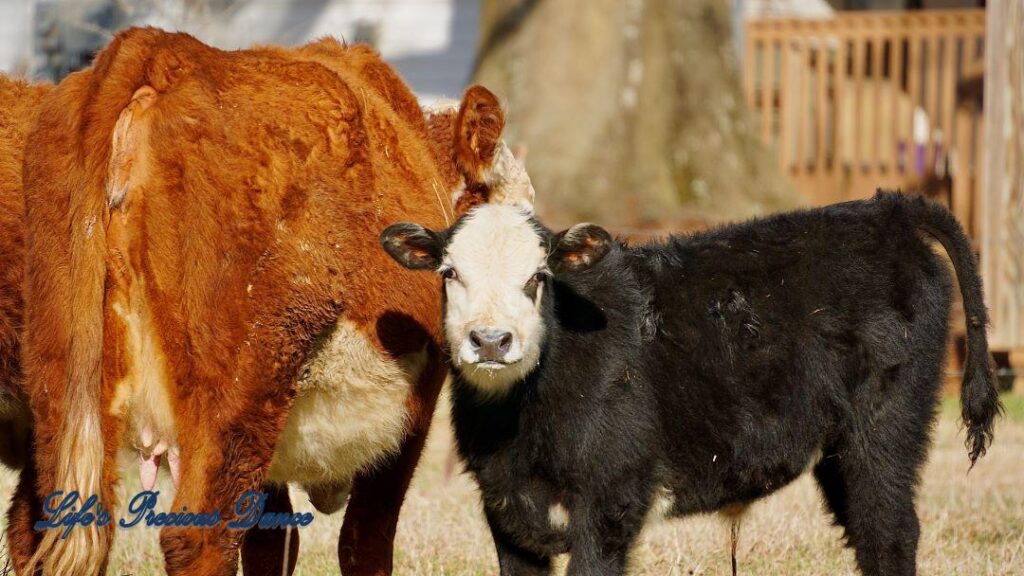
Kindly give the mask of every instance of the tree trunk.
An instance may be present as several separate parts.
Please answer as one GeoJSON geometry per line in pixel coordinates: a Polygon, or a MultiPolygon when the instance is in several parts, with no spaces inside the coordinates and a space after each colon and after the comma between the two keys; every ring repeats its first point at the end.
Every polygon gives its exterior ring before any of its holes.
{"type": "Polygon", "coordinates": [[[742,218],[799,204],[798,197],[779,174],[769,153],[763,149],[741,94],[736,61],[731,47],[728,3],[715,0],[483,0],[481,39],[475,78],[504,98],[510,116],[505,140],[528,147],[527,165],[538,194],[538,210],[548,219],[559,224],[592,219],[612,227],[643,226],[678,226],[700,221],[742,218]]]}

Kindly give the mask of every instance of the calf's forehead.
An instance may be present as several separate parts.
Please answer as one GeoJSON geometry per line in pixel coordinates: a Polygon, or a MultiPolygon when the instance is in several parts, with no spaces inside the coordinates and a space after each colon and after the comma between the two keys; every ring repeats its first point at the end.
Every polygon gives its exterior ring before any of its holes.
{"type": "Polygon", "coordinates": [[[456,268],[460,274],[474,278],[486,276],[486,280],[499,281],[505,278],[519,279],[535,272],[547,256],[546,244],[541,232],[528,214],[513,206],[488,204],[474,208],[454,230],[446,250],[445,263],[456,268]]]}

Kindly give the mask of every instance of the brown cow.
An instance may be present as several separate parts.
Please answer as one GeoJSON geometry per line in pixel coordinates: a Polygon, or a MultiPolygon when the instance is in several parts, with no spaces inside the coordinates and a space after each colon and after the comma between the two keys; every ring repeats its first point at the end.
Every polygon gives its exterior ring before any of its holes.
{"type": "MultiPolygon", "coordinates": [[[[53,86],[46,84],[33,85],[0,74],[0,464],[21,470],[16,502],[22,502],[8,510],[11,533],[18,532],[20,538],[33,538],[30,527],[25,521],[31,509],[39,507],[34,495],[34,468],[28,454],[30,444],[28,411],[21,385],[19,341],[23,310],[21,293],[24,263],[24,207],[22,187],[22,160],[25,138],[35,121],[42,99],[53,86]]],[[[15,558],[23,564],[27,557],[15,558]]]]}
{"type": "MultiPolygon", "coordinates": [[[[99,495],[106,509],[114,506],[115,454],[123,445],[139,449],[144,481],[165,452],[179,485],[172,510],[215,511],[230,519],[237,496],[264,483],[301,483],[322,509],[337,508],[354,479],[338,553],[345,574],[389,574],[397,514],[424,441],[444,374],[436,280],[393,268],[376,245],[377,230],[396,220],[415,220],[438,226],[453,219],[451,191],[460,210],[487,199],[528,203],[533,190],[500,139],[504,116],[494,96],[481,87],[468,90],[457,113],[432,114],[429,126],[412,93],[372,50],[325,40],[293,50],[266,48],[224,53],[185,35],[134,28],[118,35],[87,70],[67,77],[46,101],[25,155],[28,251],[23,366],[35,427],[39,497],[60,490],[99,495]]],[[[164,527],[160,537],[170,574],[235,574],[239,534],[220,525],[211,529],[164,527]]],[[[48,574],[95,574],[104,568],[112,529],[74,528],[66,539],[49,529],[31,560],[48,574]]],[[[272,506],[288,507],[283,489],[276,489],[272,506]]],[[[250,536],[282,543],[275,534],[255,533],[250,536]]],[[[268,566],[244,560],[251,572],[268,566]]]]}

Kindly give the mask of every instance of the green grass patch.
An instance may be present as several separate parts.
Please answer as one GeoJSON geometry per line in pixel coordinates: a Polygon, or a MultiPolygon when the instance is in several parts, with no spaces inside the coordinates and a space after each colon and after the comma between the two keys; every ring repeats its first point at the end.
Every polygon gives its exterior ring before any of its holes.
{"type": "Polygon", "coordinates": [[[1024,394],[1005,393],[1000,396],[1005,410],[1005,417],[1014,421],[1024,423],[1024,394]]]}
{"type": "MultiPolygon", "coordinates": [[[[1024,423],[1024,395],[1012,393],[1002,393],[1000,398],[1004,408],[1004,418],[1019,423],[1024,423]]],[[[961,408],[960,405],[960,400],[958,396],[951,396],[942,398],[941,411],[942,416],[950,418],[954,420],[959,420],[961,408]]]]}

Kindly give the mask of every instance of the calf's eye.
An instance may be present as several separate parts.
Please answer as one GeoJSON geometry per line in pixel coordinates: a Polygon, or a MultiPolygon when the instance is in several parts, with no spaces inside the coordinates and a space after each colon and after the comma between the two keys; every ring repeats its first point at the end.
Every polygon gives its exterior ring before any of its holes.
{"type": "Polygon", "coordinates": [[[446,280],[454,280],[458,278],[458,275],[454,268],[449,267],[444,269],[440,272],[441,276],[446,280]]]}

